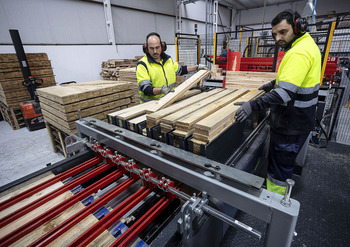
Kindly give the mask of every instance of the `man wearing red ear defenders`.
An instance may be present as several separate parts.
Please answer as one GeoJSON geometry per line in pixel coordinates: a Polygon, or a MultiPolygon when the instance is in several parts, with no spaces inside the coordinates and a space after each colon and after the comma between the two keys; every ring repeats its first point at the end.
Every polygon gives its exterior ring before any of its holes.
{"type": "Polygon", "coordinates": [[[314,127],[317,102],[318,102],[318,93],[320,85],[321,67],[321,56],[320,51],[313,38],[306,32],[307,26],[307,21],[298,14],[295,10],[287,9],[278,14],[272,21],[272,36],[280,47],[284,49],[285,53],[278,70],[276,79],[264,85],[259,89],[264,90],[266,94],[242,105],[235,114],[237,121],[242,122],[254,111],[264,110],[270,108],[270,142],[268,158],[268,167],[266,185],[268,190],[284,195],[286,188],[286,180],[292,178],[295,162],[298,154],[302,148],[310,132],[314,127]]]}
{"type": "Polygon", "coordinates": [[[176,80],[176,75],[181,75],[201,69],[206,69],[205,65],[182,66],[175,62],[170,56],[165,53],[167,47],[165,42],[162,42],[159,34],[154,32],[151,33],[146,36],[146,42],[143,46],[143,50],[146,55],[138,62],[136,71],[138,86],[140,97],[140,103],[146,102],[160,98],[171,92],[174,92],[176,80]]]}

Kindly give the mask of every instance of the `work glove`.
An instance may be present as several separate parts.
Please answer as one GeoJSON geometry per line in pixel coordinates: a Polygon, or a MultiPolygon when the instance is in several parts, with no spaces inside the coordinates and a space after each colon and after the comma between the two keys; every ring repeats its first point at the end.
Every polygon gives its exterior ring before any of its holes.
{"type": "Polygon", "coordinates": [[[208,70],[208,67],[204,64],[198,64],[198,70],[208,70]]]}
{"type": "Polygon", "coordinates": [[[235,119],[239,122],[243,122],[252,112],[252,108],[250,102],[237,102],[233,104],[236,105],[241,105],[241,106],[237,111],[235,115],[235,119]]]}
{"type": "Polygon", "coordinates": [[[166,95],[170,92],[175,92],[174,89],[170,88],[172,87],[166,86],[162,86],[161,91],[161,93],[166,95]]]}
{"type": "Polygon", "coordinates": [[[274,88],[276,81],[277,80],[274,80],[270,81],[271,82],[265,84],[258,88],[260,90],[265,90],[263,91],[268,92],[270,91],[274,88]]]}

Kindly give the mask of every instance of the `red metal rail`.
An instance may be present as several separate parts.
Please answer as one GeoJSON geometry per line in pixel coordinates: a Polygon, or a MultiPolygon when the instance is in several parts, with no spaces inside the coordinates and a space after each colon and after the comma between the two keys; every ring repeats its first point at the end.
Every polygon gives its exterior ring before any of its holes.
{"type": "Polygon", "coordinates": [[[38,246],[46,246],[59,237],[72,227],[78,223],[90,214],[94,213],[97,210],[129,187],[137,181],[137,179],[133,179],[129,178],[107,193],[88,206],[83,210],[80,211],[73,216],[68,219],[55,228],[38,239],[34,242],[29,245],[29,247],[38,246]]]}
{"type": "Polygon", "coordinates": [[[0,211],[1,211],[21,201],[26,198],[27,198],[56,183],[77,174],[82,171],[96,164],[102,160],[99,158],[95,157],[75,167],[56,176],[25,191],[0,203],[0,211]]]}
{"type": "Polygon", "coordinates": [[[145,187],[143,187],[127,199],[116,208],[103,218],[96,223],[71,243],[67,246],[71,247],[82,246],[86,246],[102,233],[105,229],[106,230],[116,222],[124,215],[135,206],[148,195],[152,190],[145,187]]]}
{"type": "Polygon", "coordinates": [[[113,246],[126,246],[144,230],[165,208],[169,205],[170,201],[165,198],[163,198],[160,200],[150,209],[136,222],[113,243],[110,247],[113,246]]]}
{"type": "Polygon", "coordinates": [[[8,246],[14,243],[35,229],[62,212],[85,198],[98,190],[103,188],[119,178],[123,174],[119,171],[114,171],[105,177],[76,194],[64,201],[34,219],[23,225],[18,228],[12,232],[0,239],[0,246],[8,246]]]}
{"type": "Polygon", "coordinates": [[[47,202],[69,190],[74,188],[79,185],[89,180],[99,174],[105,171],[111,167],[112,166],[108,164],[104,164],[99,167],[91,171],[72,181],[59,188],[40,198],[30,204],[23,207],[15,211],[1,219],[0,225],[0,229],[10,223],[42,205],[47,202]]]}

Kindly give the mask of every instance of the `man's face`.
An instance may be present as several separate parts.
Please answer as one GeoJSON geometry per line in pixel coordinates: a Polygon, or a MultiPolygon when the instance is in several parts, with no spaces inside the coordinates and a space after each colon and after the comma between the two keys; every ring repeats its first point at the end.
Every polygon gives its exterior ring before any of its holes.
{"type": "Polygon", "coordinates": [[[155,61],[159,62],[160,60],[160,55],[162,51],[159,37],[155,35],[153,35],[149,37],[148,40],[147,45],[148,43],[148,50],[150,55],[155,61]]]}
{"type": "Polygon", "coordinates": [[[293,31],[293,29],[291,25],[287,23],[287,21],[286,20],[282,20],[280,23],[275,26],[272,27],[272,35],[280,47],[285,48],[289,45],[287,44],[292,41],[296,36],[293,31]]]}

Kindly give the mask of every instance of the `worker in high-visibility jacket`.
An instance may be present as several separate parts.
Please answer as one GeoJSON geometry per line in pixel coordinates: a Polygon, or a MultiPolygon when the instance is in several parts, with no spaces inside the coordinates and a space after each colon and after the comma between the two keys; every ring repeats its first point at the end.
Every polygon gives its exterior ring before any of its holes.
{"type": "Polygon", "coordinates": [[[164,96],[170,92],[174,91],[176,82],[176,75],[182,75],[201,69],[207,69],[205,65],[182,66],[174,61],[170,56],[165,53],[167,47],[165,42],[161,42],[161,38],[158,33],[152,32],[147,35],[146,42],[143,46],[143,50],[146,55],[137,63],[137,71],[136,69],[137,80],[140,97],[140,102],[142,103],[160,98],[164,96]]]}
{"type": "Polygon", "coordinates": [[[292,178],[296,158],[307,138],[315,123],[316,106],[318,101],[318,93],[320,85],[321,65],[321,55],[318,47],[311,36],[305,32],[307,27],[307,23],[295,10],[287,9],[277,15],[272,22],[272,34],[276,42],[286,51],[279,67],[276,79],[264,85],[260,89],[266,91],[267,93],[250,102],[245,102],[237,111],[235,116],[238,121],[242,121],[248,117],[253,111],[270,108],[270,142],[268,158],[268,169],[266,183],[267,189],[277,193],[284,194],[286,189],[286,179],[292,178]]]}

